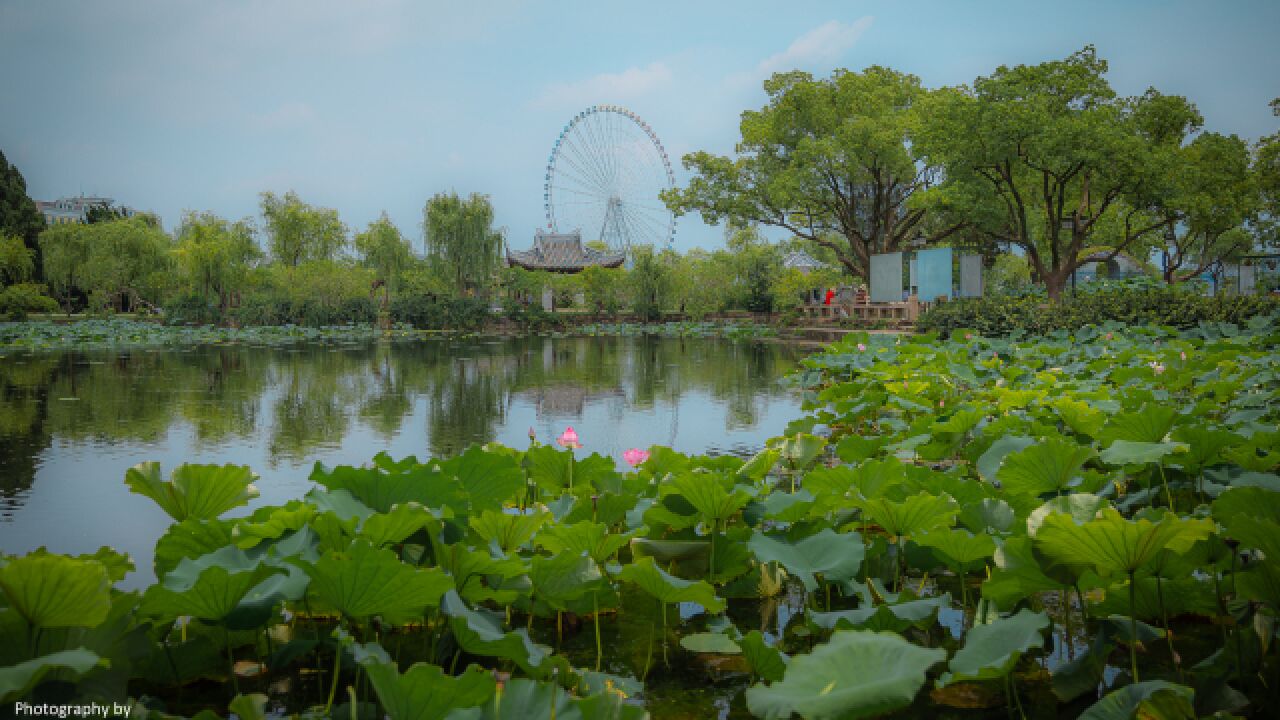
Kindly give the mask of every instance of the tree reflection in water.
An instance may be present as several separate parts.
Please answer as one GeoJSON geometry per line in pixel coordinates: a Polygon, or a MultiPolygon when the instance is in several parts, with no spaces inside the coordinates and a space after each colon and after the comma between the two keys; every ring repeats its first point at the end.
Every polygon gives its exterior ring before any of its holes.
{"type": "MultiPolygon", "coordinates": [[[[243,463],[240,450],[261,446],[270,465],[297,466],[323,450],[364,443],[357,456],[365,460],[403,435],[408,419],[421,414],[423,426],[414,451],[418,455],[451,455],[469,445],[503,438],[514,408],[532,408],[535,421],[544,424],[623,423],[648,412],[661,431],[651,442],[675,442],[682,421],[703,431],[753,429],[770,405],[795,403],[777,381],[791,368],[799,352],[784,345],[713,340],[642,337],[535,338],[449,339],[401,343],[305,345],[290,347],[221,346],[12,355],[0,361],[0,490],[6,516],[16,511],[44,463],[63,454],[85,455],[99,448],[134,444],[162,448],[184,443],[179,451],[243,463]],[[716,404],[714,412],[698,406],[716,404]]],[[[633,430],[614,430],[618,443],[640,444],[633,430]]],[[[585,426],[586,441],[599,443],[609,430],[585,426]]],[[[509,443],[524,436],[524,427],[511,429],[509,443]]]]}

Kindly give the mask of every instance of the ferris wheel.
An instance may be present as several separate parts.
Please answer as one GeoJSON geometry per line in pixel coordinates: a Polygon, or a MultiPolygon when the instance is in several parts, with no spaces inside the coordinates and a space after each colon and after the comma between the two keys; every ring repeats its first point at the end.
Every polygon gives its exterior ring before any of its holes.
{"type": "Polygon", "coordinates": [[[614,252],[627,253],[635,245],[672,246],[675,234],[675,217],[658,196],[660,192],[674,187],[674,176],[664,147],[650,126],[632,111],[616,105],[595,105],[577,114],[561,131],[550,154],[545,176],[544,199],[548,229],[556,233],[580,231],[584,241],[601,240],[614,252]]]}

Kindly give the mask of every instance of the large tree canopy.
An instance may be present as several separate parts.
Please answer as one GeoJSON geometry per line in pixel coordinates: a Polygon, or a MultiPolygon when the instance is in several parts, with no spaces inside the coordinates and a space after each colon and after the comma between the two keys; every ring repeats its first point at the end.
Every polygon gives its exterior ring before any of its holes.
{"type": "Polygon", "coordinates": [[[414,262],[412,252],[408,242],[384,211],[379,219],[370,223],[365,231],[356,235],[354,241],[355,247],[365,265],[374,270],[378,281],[384,288],[384,304],[388,303],[391,292],[397,288],[401,274],[414,262]]]}
{"type": "Polygon", "coordinates": [[[1169,171],[1170,188],[1150,202],[1149,211],[1165,221],[1158,243],[1162,258],[1162,268],[1165,281],[1171,283],[1192,279],[1219,263],[1235,260],[1253,248],[1254,236],[1243,227],[1259,210],[1259,198],[1256,182],[1250,168],[1249,146],[1238,137],[1206,132],[1175,153],[1176,164],[1169,171]]]}
{"type": "Polygon", "coordinates": [[[916,107],[927,94],[917,77],[874,65],[860,73],[840,70],[824,81],[802,72],[781,73],[764,82],[770,101],[762,110],[743,113],[737,159],[699,151],[685,156],[683,163],[695,174],[688,187],[666,192],[662,198],[678,215],[697,210],[711,224],[727,219],[783,228],[833,251],[837,260],[853,275],[867,279],[870,255],[898,250],[920,233],[939,240],[961,227],[958,221],[946,226],[927,222],[926,211],[914,202],[915,195],[929,186],[935,172],[931,166],[920,162],[908,141],[909,130],[917,122],[916,107]]]}
{"type": "Polygon", "coordinates": [[[160,275],[169,265],[170,237],[144,218],[135,217],[94,224],[70,224],[56,225],[44,231],[40,237],[47,279],[58,297],[69,309],[71,297],[78,291],[87,296],[94,307],[120,310],[133,309],[154,289],[160,275]]]}
{"type": "MultiPolygon", "coordinates": [[[[45,222],[35,203],[28,195],[25,180],[16,166],[10,164],[0,151],[0,235],[18,236],[30,250],[38,251],[38,236],[45,227],[45,222]]],[[[37,268],[40,263],[37,256],[36,262],[37,268]]]]}
{"type": "Polygon", "coordinates": [[[204,296],[216,294],[220,308],[224,310],[229,306],[231,297],[243,285],[252,266],[263,255],[255,239],[253,226],[247,219],[232,223],[214,214],[187,212],[176,234],[175,256],[188,282],[204,296]]]}
{"type": "Polygon", "coordinates": [[[992,75],[977,79],[973,87],[945,89],[931,94],[921,102],[923,121],[911,137],[928,162],[943,167],[945,180],[929,192],[929,206],[952,218],[969,223],[985,238],[1000,245],[1020,248],[1051,297],[1057,298],[1075,270],[1090,260],[1107,259],[1134,247],[1166,224],[1166,218],[1150,216],[1145,209],[1154,195],[1167,190],[1168,170],[1185,137],[1200,126],[1200,115],[1185,99],[1149,91],[1140,98],[1117,98],[1104,76],[1108,66],[1089,46],[1063,60],[1031,66],[999,67],[992,75]]]}
{"type": "Polygon", "coordinates": [[[347,245],[347,230],[335,209],[314,207],[302,202],[294,191],[289,191],[282,198],[268,191],[261,194],[261,209],[266,225],[269,247],[272,256],[284,265],[295,267],[308,260],[333,260],[347,245]]]}
{"type": "MultiPolygon", "coordinates": [[[[1255,149],[1253,167],[1261,194],[1262,212],[1257,224],[1262,241],[1273,251],[1280,250],[1280,131],[1260,139],[1255,149]]],[[[1280,97],[1271,101],[1272,113],[1280,117],[1280,97]]]]}
{"type": "Polygon", "coordinates": [[[434,266],[460,296],[488,286],[502,264],[503,234],[492,227],[493,209],[487,196],[474,193],[464,200],[455,193],[441,193],[429,199],[424,208],[424,228],[428,253],[434,266]]]}

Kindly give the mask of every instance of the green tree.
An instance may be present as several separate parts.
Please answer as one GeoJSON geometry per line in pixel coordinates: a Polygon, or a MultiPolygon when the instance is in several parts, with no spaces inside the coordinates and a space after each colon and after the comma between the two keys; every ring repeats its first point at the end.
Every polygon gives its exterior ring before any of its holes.
{"type": "Polygon", "coordinates": [[[28,195],[25,180],[17,167],[9,163],[4,154],[0,151],[0,236],[10,235],[19,237],[28,249],[34,252],[33,261],[37,274],[41,267],[38,238],[40,234],[45,228],[45,222],[35,203],[28,195]]]}
{"type": "Polygon", "coordinates": [[[671,290],[670,270],[650,246],[633,247],[633,267],[628,274],[629,286],[633,311],[643,320],[654,320],[660,317],[671,290]]]}
{"type": "Polygon", "coordinates": [[[253,265],[263,255],[256,241],[253,225],[247,218],[233,223],[212,213],[195,213],[190,211],[185,214],[176,234],[175,258],[186,280],[203,297],[216,295],[220,310],[225,313],[234,294],[241,290],[253,265]]]}
{"type": "MultiPolygon", "coordinates": [[[[1253,170],[1261,195],[1261,213],[1256,223],[1259,236],[1263,244],[1270,246],[1274,250],[1280,248],[1280,132],[1261,137],[1254,149],[1253,162],[1253,170]]],[[[1280,98],[1275,98],[1270,103],[1274,115],[1280,116],[1280,98]]]]}
{"type": "Polygon", "coordinates": [[[84,266],[78,271],[92,306],[101,309],[111,308],[118,311],[131,310],[157,299],[157,290],[171,261],[171,241],[168,235],[143,218],[132,218],[81,226],[87,235],[87,256],[84,266]]]}
{"type": "Polygon", "coordinates": [[[91,228],[85,225],[70,223],[51,226],[39,234],[39,245],[43,260],[44,275],[55,297],[68,315],[72,312],[79,296],[83,295],[84,277],[88,265],[91,228]]]}
{"type": "Polygon", "coordinates": [[[976,79],[974,86],[947,89],[933,93],[921,103],[923,122],[919,123],[911,137],[928,162],[944,168],[945,180],[928,193],[929,206],[947,217],[970,223],[989,241],[1002,247],[1020,247],[1051,298],[1058,298],[1075,270],[1087,261],[1113,259],[1165,225],[1165,219],[1146,214],[1146,201],[1161,189],[1170,156],[1176,153],[1183,139],[1201,123],[1200,116],[1184,98],[1151,92],[1139,98],[1118,98],[1104,77],[1108,66],[1090,45],[1063,60],[997,69],[992,75],[976,79]],[[1118,232],[1107,234],[1108,247],[1100,253],[1094,231],[1108,224],[1118,232]]]}
{"type": "Polygon", "coordinates": [[[384,291],[382,303],[384,307],[389,305],[391,292],[399,290],[401,275],[412,265],[413,257],[410,245],[384,211],[378,220],[370,223],[365,231],[356,235],[354,241],[356,249],[363,263],[375,272],[375,287],[380,284],[384,291]]]}
{"type": "Polygon", "coordinates": [[[335,209],[314,207],[301,201],[295,192],[289,191],[282,198],[268,191],[261,194],[261,209],[265,222],[270,252],[277,261],[294,268],[308,260],[334,260],[347,246],[347,230],[335,209]]]}
{"type": "Polygon", "coordinates": [[[621,307],[622,288],[626,277],[626,271],[619,268],[608,269],[598,265],[590,265],[581,274],[587,306],[597,315],[602,314],[612,317],[618,313],[621,307]]]}
{"type": "Polygon", "coordinates": [[[0,235],[0,285],[8,285],[28,281],[34,273],[34,252],[28,248],[20,237],[0,235]]]}
{"type": "Polygon", "coordinates": [[[1260,196],[1250,166],[1249,146],[1238,137],[1206,132],[1176,151],[1177,162],[1169,174],[1172,188],[1152,203],[1148,211],[1166,221],[1159,236],[1164,280],[1168,283],[1182,282],[1196,277],[1220,262],[1233,261],[1253,248],[1254,238],[1243,226],[1259,211],[1260,196]]]}
{"type": "Polygon", "coordinates": [[[916,121],[917,106],[927,94],[917,77],[874,65],[861,73],[838,70],[826,81],[802,72],[778,73],[764,83],[770,100],[762,110],[743,113],[737,159],[700,152],[685,155],[684,166],[695,173],[687,188],[664,192],[663,199],[677,215],[697,210],[709,224],[726,219],[779,227],[832,251],[837,261],[853,276],[867,280],[871,254],[896,251],[919,234],[936,241],[959,229],[961,222],[938,226],[913,199],[934,181],[934,168],[920,162],[907,137],[916,121]]]}
{"type": "Polygon", "coordinates": [[[428,200],[423,211],[423,224],[429,257],[442,276],[446,278],[459,296],[486,291],[502,265],[503,233],[493,228],[493,209],[487,196],[474,193],[464,200],[453,192],[438,194],[428,200]]]}

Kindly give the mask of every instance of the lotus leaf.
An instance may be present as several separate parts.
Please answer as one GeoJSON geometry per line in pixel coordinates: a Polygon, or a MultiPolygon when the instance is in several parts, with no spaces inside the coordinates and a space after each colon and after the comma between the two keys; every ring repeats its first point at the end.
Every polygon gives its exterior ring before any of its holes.
{"type": "Polygon", "coordinates": [[[266,710],[268,701],[268,697],[260,692],[247,695],[237,695],[228,706],[228,710],[233,713],[241,720],[267,720],[266,710]]]}
{"type": "MultiPolygon", "coordinates": [[[[233,542],[239,547],[247,550],[256,546],[263,541],[276,539],[287,533],[305,526],[317,512],[313,505],[292,500],[287,506],[262,508],[255,512],[247,522],[238,522],[231,531],[233,542]]],[[[210,546],[209,551],[217,548],[210,546]]]]}
{"type": "Polygon", "coordinates": [[[565,553],[575,555],[585,553],[597,564],[602,566],[620,549],[633,539],[631,534],[613,534],[609,532],[609,527],[602,523],[583,521],[569,525],[555,525],[540,533],[537,539],[537,544],[554,553],[565,553]]]}
{"type": "Polygon", "coordinates": [[[165,576],[162,583],[149,588],[144,596],[142,608],[146,613],[168,618],[189,615],[211,622],[221,622],[234,612],[249,592],[270,576],[284,573],[284,569],[271,566],[251,558],[242,550],[234,546],[228,546],[196,559],[185,558],[165,576]]]}
{"type": "Polygon", "coordinates": [[[506,554],[523,546],[530,541],[542,526],[551,517],[549,512],[532,512],[525,514],[520,514],[491,510],[484,511],[471,517],[468,523],[478,536],[499,553],[506,554]]]}
{"type": "Polygon", "coordinates": [[[1182,443],[1172,442],[1144,442],[1130,441],[1121,439],[1115,441],[1108,447],[1100,453],[1100,459],[1107,464],[1117,466],[1154,464],[1163,462],[1164,458],[1184,450],[1188,447],[1182,443]]]}
{"type": "Polygon", "coordinates": [[[993,498],[984,498],[976,503],[967,503],[962,507],[959,517],[959,522],[975,532],[985,532],[1004,533],[1009,531],[1013,526],[1016,520],[1016,516],[1012,507],[1004,500],[993,498]]]}
{"type": "Polygon", "coordinates": [[[1184,519],[1168,514],[1157,523],[1146,519],[1127,520],[1112,508],[1099,510],[1096,519],[1078,525],[1069,514],[1051,514],[1045,518],[1034,540],[1036,549],[1065,565],[1091,567],[1103,576],[1118,576],[1135,572],[1154,559],[1159,550],[1166,548],[1174,552],[1186,552],[1197,542],[1206,538],[1215,530],[1214,523],[1207,519],[1184,519]]]}
{"type": "Polygon", "coordinates": [[[1046,574],[1034,553],[1031,538],[1009,538],[993,554],[995,568],[981,590],[983,597],[992,601],[1002,608],[1011,608],[1019,602],[1040,592],[1060,590],[1069,586],[1046,574]]]}
{"type": "Polygon", "coordinates": [[[913,537],[912,541],[918,545],[930,548],[940,557],[947,566],[956,571],[963,571],[970,568],[976,563],[980,565],[995,552],[996,545],[991,536],[984,533],[975,534],[959,529],[936,529],[913,537]]]}
{"type": "Polygon", "coordinates": [[[309,593],[329,607],[349,617],[362,619],[377,615],[395,617],[419,615],[424,608],[437,605],[444,593],[453,587],[453,580],[438,569],[417,569],[403,563],[389,550],[375,548],[366,541],[357,539],[343,552],[329,551],[314,564],[295,559],[311,578],[309,593]]]}
{"type": "Polygon", "coordinates": [[[511,660],[528,674],[535,677],[545,677],[554,665],[549,648],[533,642],[523,628],[508,632],[503,628],[503,616],[478,608],[472,609],[451,589],[440,600],[441,609],[450,619],[450,626],[460,647],[468,653],[511,660]]]}
{"type": "Polygon", "coordinates": [[[502,452],[492,452],[473,445],[462,453],[440,463],[439,467],[446,476],[457,478],[473,512],[501,509],[504,504],[515,499],[525,486],[525,479],[518,460],[513,455],[502,452]]]}
{"type": "Polygon", "coordinates": [[[813,592],[818,589],[817,575],[821,574],[826,582],[838,582],[856,577],[865,555],[865,546],[860,535],[856,533],[837,533],[828,528],[795,542],[789,542],[766,535],[756,530],[747,544],[759,562],[777,562],[802,581],[807,591],[813,592]]]}
{"type": "Polygon", "coordinates": [[[169,481],[162,480],[159,462],[143,462],[126,471],[125,482],[133,492],[150,498],[175,520],[180,522],[189,518],[210,520],[216,518],[226,511],[245,504],[259,494],[253,483],[257,476],[246,466],[224,465],[225,466],[184,464],[174,470],[169,481]]]}
{"type": "Polygon", "coordinates": [[[767,448],[758,452],[741,467],[737,472],[738,477],[748,481],[759,481],[764,479],[777,463],[781,456],[781,450],[771,448],[767,448]]]}
{"type": "Polygon", "coordinates": [[[1007,493],[1037,497],[1046,493],[1061,492],[1071,487],[1073,479],[1079,476],[1084,464],[1093,456],[1093,449],[1068,440],[1049,438],[1006,456],[995,477],[1007,493]]]}
{"type": "Polygon", "coordinates": [[[682,473],[669,483],[669,487],[690,503],[706,523],[719,523],[729,518],[748,503],[752,496],[740,488],[725,489],[725,484],[717,474],[701,472],[682,473]]]}
{"type": "Polygon", "coordinates": [[[59,651],[29,660],[10,667],[0,668],[0,702],[10,702],[27,695],[48,672],[66,668],[77,675],[82,675],[98,667],[108,665],[108,662],[86,648],[81,647],[76,649],[59,651]]]}
{"type": "Polygon", "coordinates": [[[753,630],[740,638],[737,642],[752,672],[760,678],[768,682],[775,682],[783,679],[789,658],[772,645],[768,644],[760,631],[753,630]]]}
{"type": "Polygon", "coordinates": [[[948,669],[938,680],[938,686],[942,687],[957,682],[1000,678],[1011,672],[1021,656],[1031,649],[1044,648],[1044,632],[1050,627],[1049,619],[1045,614],[1023,609],[1017,615],[997,620],[989,624],[976,625],[966,633],[963,646],[950,661],[948,669]]]}
{"type": "MultiPolygon", "coordinates": [[[[994,480],[1005,458],[1011,453],[1020,451],[1034,444],[1035,440],[1030,437],[1010,435],[1006,435],[995,440],[977,460],[976,465],[980,475],[988,481],[994,480]]],[[[986,432],[990,432],[989,426],[986,432]]]]}
{"type": "Polygon", "coordinates": [[[924,683],[926,673],[931,666],[946,659],[945,650],[920,648],[896,634],[865,631],[836,632],[828,643],[818,646],[811,654],[793,657],[782,680],[767,686],[755,684],[747,690],[747,704],[752,714],[769,719],[785,719],[797,715],[806,718],[860,718],[884,714],[910,704],[924,683]]]}
{"type": "Polygon", "coordinates": [[[814,464],[826,447],[826,439],[815,435],[804,433],[798,433],[789,437],[783,438],[779,447],[782,457],[792,468],[805,469],[814,464]]]}
{"type": "Polygon", "coordinates": [[[663,603],[696,602],[711,613],[718,613],[724,609],[724,602],[716,596],[714,588],[705,581],[689,581],[670,575],[655,565],[651,557],[642,557],[623,567],[618,576],[620,580],[634,584],[663,603]]]}
{"type": "Polygon", "coordinates": [[[1101,431],[1098,439],[1106,447],[1118,440],[1142,443],[1160,443],[1172,429],[1177,413],[1176,408],[1148,403],[1136,412],[1125,412],[1112,415],[1101,431]]]}
{"type": "Polygon", "coordinates": [[[1081,720],[1129,720],[1136,717],[1153,720],[1190,720],[1196,717],[1192,704],[1194,692],[1191,688],[1163,681],[1148,681],[1125,686],[1112,692],[1087,709],[1079,716],[1081,720]]]}
{"type": "Polygon", "coordinates": [[[22,616],[29,625],[36,628],[91,627],[98,625],[107,617],[111,607],[110,579],[106,566],[94,560],[83,560],[49,553],[42,548],[23,556],[5,559],[0,568],[0,587],[10,608],[22,616]]]}
{"type": "Polygon", "coordinates": [[[742,654],[742,648],[731,638],[723,633],[715,632],[704,632],[686,635],[680,639],[681,646],[692,652],[699,653],[722,654],[742,654]]]}
{"type": "Polygon", "coordinates": [[[809,610],[806,616],[816,626],[823,629],[849,628],[902,633],[912,626],[923,630],[935,624],[939,611],[950,604],[950,594],[933,597],[914,599],[902,599],[910,597],[904,593],[883,604],[876,605],[868,602],[856,609],[825,612],[809,610]]]}
{"type": "Polygon", "coordinates": [[[1095,518],[1100,510],[1109,506],[1109,502],[1104,498],[1095,495],[1084,493],[1073,493],[1068,495],[1052,498],[1030,513],[1026,521],[1028,537],[1035,537],[1045,518],[1052,514],[1067,514],[1078,524],[1082,524],[1095,518]]]}
{"type": "Polygon", "coordinates": [[[440,667],[424,663],[416,663],[401,675],[394,664],[368,663],[365,669],[383,708],[390,720],[442,720],[456,709],[477,707],[490,700],[497,686],[491,673],[473,665],[459,676],[448,676],[440,667]]]}
{"type": "Polygon", "coordinates": [[[582,597],[598,587],[602,578],[599,568],[589,555],[582,553],[574,553],[564,552],[550,557],[536,556],[532,559],[529,576],[536,597],[558,610],[565,610],[569,602],[582,597]]]}
{"type": "Polygon", "coordinates": [[[952,526],[959,511],[953,499],[948,495],[937,496],[922,492],[907,498],[902,502],[893,502],[882,498],[861,501],[860,505],[868,518],[881,526],[891,538],[899,538],[937,528],[944,528],[952,526]]]}
{"type": "Polygon", "coordinates": [[[376,513],[366,518],[360,525],[357,536],[367,540],[375,547],[401,543],[425,526],[430,516],[427,509],[415,502],[394,505],[388,513],[376,513]]]}

